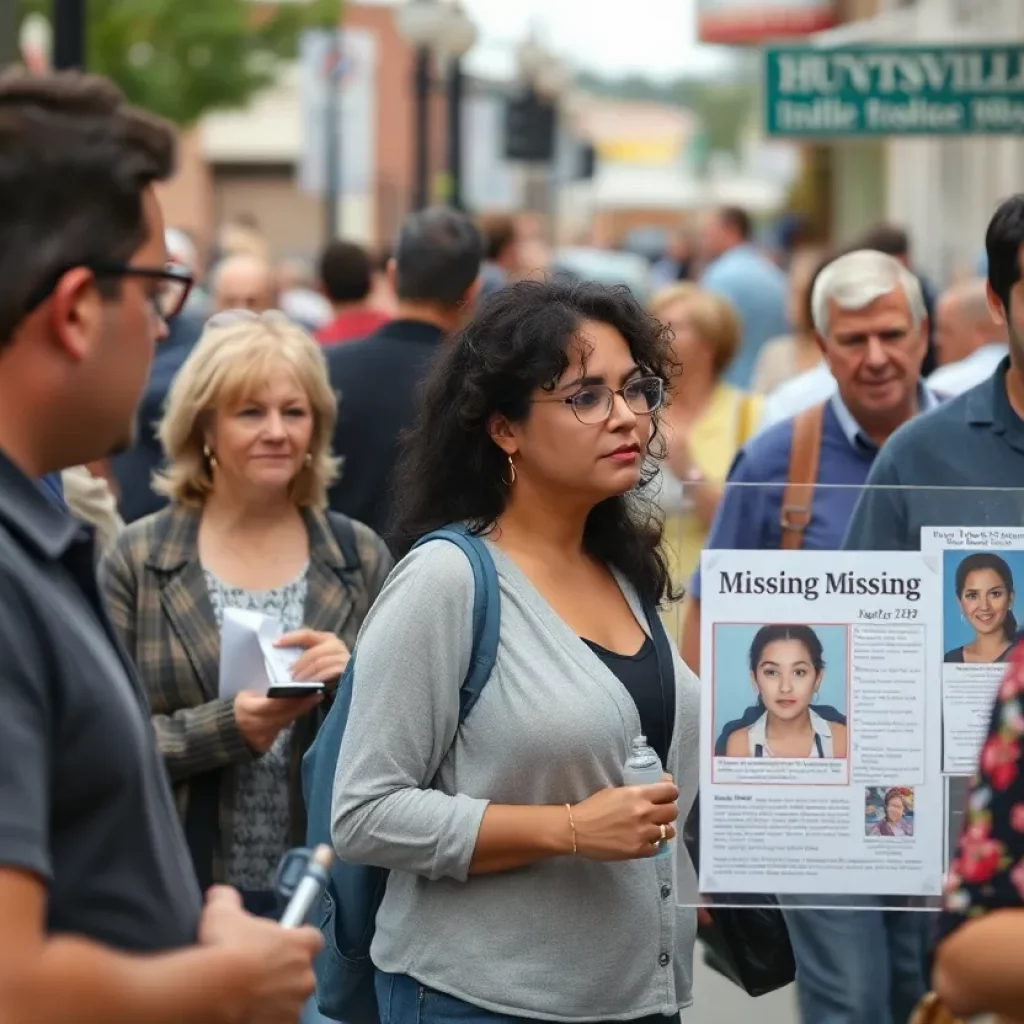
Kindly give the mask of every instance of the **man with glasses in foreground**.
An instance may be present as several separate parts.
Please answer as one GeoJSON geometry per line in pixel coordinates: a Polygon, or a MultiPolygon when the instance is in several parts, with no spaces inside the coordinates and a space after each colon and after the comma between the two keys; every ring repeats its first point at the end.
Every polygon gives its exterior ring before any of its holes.
{"type": "Polygon", "coordinates": [[[245,915],[233,890],[212,889],[203,905],[134,668],[117,644],[96,588],[92,534],[47,498],[35,482],[46,474],[103,458],[130,443],[134,408],[147,377],[155,346],[187,297],[191,278],[166,268],[162,216],[151,185],[172,173],[174,142],[170,129],[125,105],[118,91],[102,79],[69,75],[32,77],[18,73],[0,79],[0,402],[0,739],[0,1020],[7,1024],[235,1024],[272,1024],[295,1019],[312,986],[311,962],[320,938],[310,928],[289,931],[245,915]]]}

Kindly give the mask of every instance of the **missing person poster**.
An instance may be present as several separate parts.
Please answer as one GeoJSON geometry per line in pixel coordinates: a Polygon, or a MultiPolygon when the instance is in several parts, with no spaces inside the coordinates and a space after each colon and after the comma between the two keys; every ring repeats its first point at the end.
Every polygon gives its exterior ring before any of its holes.
{"type": "Polygon", "coordinates": [[[941,713],[939,689],[927,683],[937,676],[935,645],[942,629],[941,558],[918,553],[731,551],[705,551],[702,556],[702,715],[700,888],[704,893],[803,894],[831,893],[903,896],[939,895],[942,884],[945,823],[940,743],[941,713]]]}
{"type": "Polygon", "coordinates": [[[921,549],[941,557],[942,631],[934,640],[934,651],[941,659],[943,770],[946,774],[969,776],[975,772],[988,727],[993,704],[1011,648],[1018,636],[1024,611],[1024,528],[943,527],[922,529],[921,549]],[[1021,580],[1021,593],[1015,590],[1021,580]]]}

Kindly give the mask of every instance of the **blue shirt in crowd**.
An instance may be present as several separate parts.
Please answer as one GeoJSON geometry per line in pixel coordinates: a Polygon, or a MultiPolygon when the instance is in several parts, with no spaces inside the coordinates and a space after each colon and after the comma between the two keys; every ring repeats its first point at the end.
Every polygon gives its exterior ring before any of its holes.
{"type": "Polygon", "coordinates": [[[733,247],[707,266],[701,281],[703,287],[728,299],[737,311],[742,325],[742,340],[740,349],[727,369],[724,379],[740,387],[749,386],[759,351],[766,341],[790,332],[786,310],[787,286],[785,273],[752,245],[745,244],[733,247]]]}
{"type": "MultiPolygon", "coordinates": [[[[782,538],[781,513],[793,439],[794,422],[793,418],[764,430],[740,450],[734,461],[705,548],[712,550],[779,550],[782,538]]],[[[839,550],[862,489],[880,450],[865,434],[837,393],[830,399],[825,408],[817,482],[811,505],[811,516],[803,537],[803,550],[839,550]]],[[[924,386],[919,388],[919,406],[931,410],[938,402],[924,386]]],[[[700,569],[691,580],[690,593],[700,600],[700,569]]]]}
{"type": "Polygon", "coordinates": [[[1024,423],[1011,407],[1006,390],[1007,357],[990,378],[925,415],[904,425],[889,439],[874,465],[853,516],[844,546],[856,550],[920,550],[921,527],[962,526],[989,527],[1009,526],[1020,527],[1024,522],[1024,423]]]}
{"type": "Polygon", "coordinates": [[[64,494],[62,479],[60,473],[51,473],[43,476],[38,479],[37,484],[44,494],[55,504],[63,510],[67,511],[68,507],[64,494]]]}

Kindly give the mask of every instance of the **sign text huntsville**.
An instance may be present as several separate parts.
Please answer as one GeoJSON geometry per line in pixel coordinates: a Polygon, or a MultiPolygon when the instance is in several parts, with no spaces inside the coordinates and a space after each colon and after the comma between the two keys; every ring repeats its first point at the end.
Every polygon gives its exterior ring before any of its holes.
{"type": "Polygon", "coordinates": [[[997,47],[870,47],[842,49],[800,48],[767,48],[765,89],[768,134],[783,135],[1018,133],[1024,129],[1024,46],[997,47]]]}

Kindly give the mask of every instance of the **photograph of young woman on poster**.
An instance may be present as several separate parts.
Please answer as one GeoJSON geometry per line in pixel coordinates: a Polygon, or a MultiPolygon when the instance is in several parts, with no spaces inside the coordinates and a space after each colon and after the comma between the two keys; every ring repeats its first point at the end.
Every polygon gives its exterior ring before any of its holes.
{"type": "Polygon", "coordinates": [[[823,682],[826,668],[822,642],[814,629],[807,625],[769,624],[758,629],[750,645],[748,658],[750,679],[757,694],[756,706],[747,709],[740,720],[727,723],[715,747],[717,756],[755,758],[846,758],[848,751],[848,733],[845,715],[827,704],[813,707],[823,682]]]}
{"type": "Polygon", "coordinates": [[[870,786],[867,791],[867,806],[865,822],[865,834],[870,837],[912,837],[914,833],[914,791],[912,787],[892,787],[885,790],[870,786]],[[882,797],[882,809],[878,808],[878,797],[882,797]]]}
{"type": "MultiPolygon", "coordinates": [[[[1013,573],[1006,559],[991,552],[974,552],[961,559],[955,570],[955,593],[962,622],[960,634],[972,633],[973,637],[962,645],[946,651],[943,661],[948,664],[983,663],[992,664],[1006,662],[1019,628],[1013,610],[1015,598],[1013,573]]],[[[947,611],[945,631],[948,638],[956,625],[947,611]]]]}

